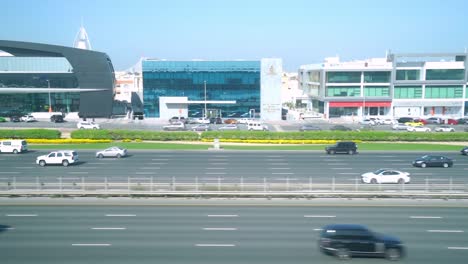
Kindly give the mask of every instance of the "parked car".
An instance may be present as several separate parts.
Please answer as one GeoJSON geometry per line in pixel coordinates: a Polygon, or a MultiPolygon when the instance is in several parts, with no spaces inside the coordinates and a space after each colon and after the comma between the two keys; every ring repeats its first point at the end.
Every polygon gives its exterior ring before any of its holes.
{"type": "Polygon", "coordinates": [[[0,117],[0,122],[7,122],[7,119],[3,117],[0,117]]]}
{"type": "Polygon", "coordinates": [[[379,169],[373,172],[368,172],[361,175],[362,182],[367,183],[377,184],[378,183],[397,183],[401,184],[410,182],[410,176],[409,178],[410,173],[396,170],[388,169],[379,169]]]}
{"type": "Polygon", "coordinates": [[[330,127],[330,130],[339,131],[352,131],[352,129],[348,127],[341,125],[337,125],[330,127]]]}
{"type": "Polygon", "coordinates": [[[196,120],[195,118],[195,122],[198,124],[210,124],[210,120],[206,118],[197,118],[196,120]]]}
{"type": "Polygon", "coordinates": [[[386,125],[392,125],[397,124],[397,121],[393,119],[387,119],[389,118],[381,120],[381,124],[386,125]]]}
{"type": "Polygon", "coordinates": [[[368,119],[364,119],[359,122],[361,125],[367,125],[372,126],[376,125],[376,122],[374,120],[368,119]]]}
{"type": "Polygon", "coordinates": [[[55,151],[48,153],[50,154],[38,156],[36,159],[36,164],[37,164],[43,167],[50,164],[56,164],[56,165],[60,164],[66,167],[70,165],[78,162],[78,155],[76,151],[70,150],[63,150],[59,151],[55,151]]]}
{"type": "Polygon", "coordinates": [[[11,153],[16,154],[29,151],[28,150],[28,146],[26,141],[24,140],[1,140],[0,143],[0,153],[11,153]]]}
{"type": "Polygon", "coordinates": [[[337,142],[335,145],[329,146],[326,147],[325,150],[327,154],[345,153],[350,154],[356,154],[357,152],[357,144],[354,142],[337,142]]]}
{"type": "Polygon", "coordinates": [[[427,120],[426,120],[428,124],[440,124],[442,123],[442,119],[438,117],[429,117],[431,118],[427,118],[427,120]]]}
{"type": "Polygon", "coordinates": [[[235,119],[229,118],[231,119],[228,119],[224,120],[224,123],[227,124],[236,124],[239,122],[235,119]]]}
{"type": "Polygon", "coordinates": [[[210,126],[206,124],[201,124],[194,126],[190,129],[193,131],[207,131],[211,130],[210,126]]]}
{"type": "Polygon", "coordinates": [[[394,130],[406,130],[410,127],[405,124],[401,123],[398,123],[392,126],[393,131],[394,130]]]}
{"type": "Polygon", "coordinates": [[[417,126],[422,126],[425,124],[421,122],[417,122],[411,121],[413,122],[406,122],[405,125],[410,126],[416,127],[417,126]]]}
{"type": "Polygon", "coordinates": [[[428,124],[427,120],[420,118],[415,118],[414,117],[413,122],[418,122],[424,124],[422,125],[427,125],[428,124]]]}
{"type": "Polygon", "coordinates": [[[458,125],[458,120],[450,118],[446,120],[445,119],[445,124],[452,125],[458,125]]]}
{"type": "Polygon", "coordinates": [[[416,159],[412,162],[412,165],[416,167],[423,167],[421,168],[430,167],[445,167],[443,168],[452,167],[453,165],[453,160],[449,158],[444,156],[430,155],[425,155],[421,157],[416,159]]]}
{"type": "Polygon", "coordinates": [[[428,127],[422,126],[408,126],[407,129],[407,131],[412,132],[429,132],[432,130],[428,127]]]}
{"type": "Polygon", "coordinates": [[[188,120],[184,118],[186,117],[177,116],[175,116],[171,118],[170,117],[169,122],[170,124],[175,123],[182,123],[186,124],[188,121],[188,120]]]}
{"type": "Polygon", "coordinates": [[[37,121],[35,117],[31,115],[25,115],[21,117],[21,121],[26,122],[35,122],[37,121]]]}
{"type": "Polygon", "coordinates": [[[213,117],[209,119],[209,123],[212,124],[222,124],[223,122],[221,118],[219,117],[213,117]]]}
{"type": "Polygon", "coordinates": [[[64,119],[62,115],[56,114],[54,116],[53,114],[50,118],[51,122],[57,123],[61,123],[64,122],[64,119]]]}
{"type": "Polygon", "coordinates": [[[402,123],[411,122],[415,119],[411,117],[400,117],[397,121],[399,122],[397,123],[402,123]]]}
{"type": "Polygon", "coordinates": [[[302,125],[299,129],[299,131],[303,132],[306,131],[321,131],[321,128],[317,126],[309,124],[306,124],[302,125]]]}
{"type": "Polygon", "coordinates": [[[100,129],[100,128],[99,124],[95,123],[91,121],[81,121],[77,123],[77,128],[80,129],[100,129]]]}
{"type": "Polygon", "coordinates": [[[122,148],[115,146],[114,147],[110,147],[104,150],[96,152],[96,157],[99,158],[110,157],[114,157],[119,158],[128,156],[127,155],[127,149],[122,148]]]}
{"type": "Polygon", "coordinates": [[[247,130],[250,131],[267,131],[269,130],[268,126],[260,122],[252,121],[248,123],[247,124],[247,130]]]}
{"type": "Polygon", "coordinates": [[[240,124],[247,124],[249,122],[253,121],[252,119],[248,118],[241,118],[236,121],[240,124]]]}
{"type": "Polygon", "coordinates": [[[441,125],[443,126],[439,126],[434,129],[435,132],[455,132],[455,129],[452,127],[445,125],[441,125]]]}
{"type": "Polygon", "coordinates": [[[462,155],[468,155],[468,146],[466,147],[465,147],[460,151],[462,155]]]}
{"type": "Polygon", "coordinates": [[[323,227],[318,242],[320,250],[324,253],[336,256],[340,259],[349,259],[356,256],[375,257],[384,257],[390,260],[400,260],[405,254],[405,249],[402,241],[398,238],[392,236],[380,234],[372,231],[363,225],[351,224],[334,224],[323,227]]]}
{"type": "Polygon", "coordinates": [[[174,122],[174,123],[167,125],[163,126],[163,130],[168,131],[184,131],[185,129],[185,124],[182,122],[174,122]]]}
{"type": "Polygon", "coordinates": [[[11,122],[21,122],[21,118],[18,116],[11,116],[10,119],[11,122]]]}
{"type": "Polygon", "coordinates": [[[233,124],[229,124],[222,126],[217,129],[222,131],[226,130],[238,130],[238,129],[237,125],[233,124]]]}
{"type": "Polygon", "coordinates": [[[464,117],[466,118],[461,118],[457,120],[457,123],[460,124],[468,124],[468,117],[464,117]]]}

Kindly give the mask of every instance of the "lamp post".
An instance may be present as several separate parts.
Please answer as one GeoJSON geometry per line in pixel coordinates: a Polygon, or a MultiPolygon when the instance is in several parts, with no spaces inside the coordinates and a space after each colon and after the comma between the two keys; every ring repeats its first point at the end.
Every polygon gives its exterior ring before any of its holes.
{"type": "Polygon", "coordinates": [[[207,101],[206,92],[206,81],[204,81],[204,117],[207,118],[207,103],[206,99],[207,101]]]}
{"type": "Polygon", "coordinates": [[[50,114],[52,112],[51,101],[50,85],[50,81],[48,79],[46,80],[48,84],[48,92],[49,106],[49,110],[48,110],[50,114]]]}

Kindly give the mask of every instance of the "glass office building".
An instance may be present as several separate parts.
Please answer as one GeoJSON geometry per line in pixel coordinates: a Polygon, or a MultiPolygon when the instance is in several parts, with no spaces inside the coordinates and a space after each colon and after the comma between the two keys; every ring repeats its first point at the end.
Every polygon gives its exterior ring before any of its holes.
{"type": "MultiPolygon", "coordinates": [[[[265,96],[262,101],[262,92],[280,90],[281,61],[277,59],[268,59],[256,61],[176,61],[154,60],[149,59],[142,62],[143,74],[143,94],[145,117],[169,118],[175,115],[193,117],[258,117],[262,117],[262,107],[271,107],[271,102],[277,101],[276,96],[265,96]]],[[[280,110],[277,118],[282,118],[280,110]]],[[[281,95],[278,91],[279,100],[281,95]]]]}

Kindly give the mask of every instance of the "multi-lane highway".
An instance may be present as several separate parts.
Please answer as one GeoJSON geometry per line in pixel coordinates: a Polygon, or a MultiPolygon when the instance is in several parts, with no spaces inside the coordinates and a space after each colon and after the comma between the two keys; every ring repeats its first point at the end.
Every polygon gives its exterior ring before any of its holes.
{"type": "MultiPolygon", "coordinates": [[[[468,256],[468,218],[466,203],[454,203],[447,201],[437,204],[421,201],[402,201],[391,206],[387,203],[367,201],[359,202],[343,200],[330,204],[314,201],[285,201],[247,200],[237,201],[181,200],[161,203],[149,201],[93,200],[84,202],[70,200],[63,202],[52,199],[49,204],[36,205],[36,200],[27,200],[19,204],[14,200],[0,200],[0,255],[3,263],[13,264],[34,263],[107,263],[111,264],[126,263],[265,263],[338,263],[335,258],[320,253],[317,246],[320,229],[328,223],[357,223],[366,225],[376,231],[397,236],[404,241],[408,254],[401,263],[465,263],[468,256]]],[[[386,263],[385,259],[355,258],[352,263],[386,263]]]]}
{"type": "Polygon", "coordinates": [[[48,153],[45,151],[32,151],[19,155],[12,155],[4,154],[0,155],[0,182],[11,181],[14,177],[16,182],[38,180],[52,182],[60,178],[65,179],[84,179],[88,182],[106,177],[110,180],[127,182],[129,177],[133,179],[142,179],[152,177],[154,181],[163,182],[194,182],[196,177],[198,182],[207,182],[220,181],[224,183],[242,182],[262,182],[266,180],[270,183],[295,182],[331,183],[332,179],[337,183],[355,183],[362,173],[382,168],[390,168],[410,172],[412,178],[410,182],[414,184],[435,183],[466,183],[468,171],[468,158],[456,152],[438,154],[454,158],[454,166],[450,168],[416,168],[411,165],[411,161],[420,156],[428,153],[408,152],[362,152],[356,155],[327,155],[321,151],[185,151],[139,151],[129,150],[130,157],[119,159],[110,158],[104,159],[96,159],[94,151],[78,150],[80,163],[68,167],[56,166],[41,167],[35,163],[36,156],[48,153]]]}

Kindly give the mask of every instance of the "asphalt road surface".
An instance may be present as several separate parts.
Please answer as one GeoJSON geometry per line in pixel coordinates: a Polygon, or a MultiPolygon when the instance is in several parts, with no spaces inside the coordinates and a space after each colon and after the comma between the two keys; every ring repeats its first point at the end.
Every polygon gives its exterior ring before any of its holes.
{"type": "Polygon", "coordinates": [[[129,150],[130,156],[122,159],[111,158],[97,159],[94,151],[78,150],[80,163],[68,167],[56,166],[41,167],[35,163],[36,157],[48,153],[47,151],[33,151],[21,155],[6,154],[0,154],[0,182],[12,181],[14,177],[17,182],[33,182],[37,180],[53,182],[60,178],[64,180],[74,180],[85,178],[86,182],[101,181],[106,177],[110,180],[115,181],[127,182],[129,177],[133,179],[147,179],[152,176],[154,181],[165,182],[175,181],[180,182],[209,182],[236,183],[242,181],[246,183],[259,183],[265,180],[271,183],[291,182],[306,183],[310,181],[319,183],[353,183],[360,179],[360,174],[382,168],[390,168],[405,171],[411,173],[411,183],[415,184],[434,183],[467,183],[468,167],[468,158],[456,152],[438,154],[454,158],[454,166],[450,168],[419,168],[411,166],[411,161],[427,153],[407,152],[363,152],[356,155],[328,155],[320,151],[140,151],[129,150]]]}
{"type": "Polygon", "coordinates": [[[369,206],[344,203],[340,206],[311,206],[304,204],[277,206],[273,204],[263,205],[210,204],[202,200],[200,204],[148,205],[43,205],[39,206],[23,205],[1,205],[0,210],[0,255],[3,263],[14,264],[39,263],[99,263],[103,264],[134,263],[201,263],[264,264],[287,263],[291,264],[314,263],[388,263],[385,259],[355,258],[350,261],[341,262],[333,257],[321,254],[317,247],[320,229],[330,223],[357,223],[366,225],[375,231],[399,237],[405,244],[408,254],[400,263],[465,263],[468,258],[468,215],[465,207],[441,207],[422,204],[410,206],[369,206]]]}

